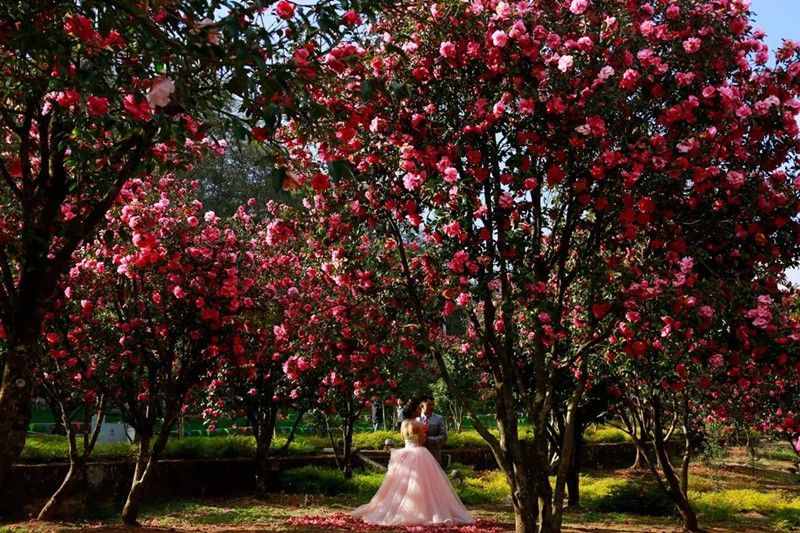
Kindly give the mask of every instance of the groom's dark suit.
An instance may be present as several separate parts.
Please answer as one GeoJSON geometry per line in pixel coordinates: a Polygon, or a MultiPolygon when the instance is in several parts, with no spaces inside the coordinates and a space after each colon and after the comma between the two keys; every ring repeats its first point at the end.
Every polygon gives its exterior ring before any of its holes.
{"type": "Polygon", "coordinates": [[[447,431],[444,418],[433,412],[430,416],[421,415],[417,420],[427,425],[427,437],[425,445],[431,453],[441,465],[442,459],[442,449],[447,440],[447,431]]]}

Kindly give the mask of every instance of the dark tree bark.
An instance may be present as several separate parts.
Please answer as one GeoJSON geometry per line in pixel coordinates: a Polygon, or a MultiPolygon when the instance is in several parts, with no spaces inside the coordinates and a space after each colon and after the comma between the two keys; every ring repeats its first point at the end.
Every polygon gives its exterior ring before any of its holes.
{"type": "Polygon", "coordinates": [[[96,444],[105,415],[106,403],[104,397],[100,402],[96,414],[97,422],[94,428],[89,427],[90,421],[89,413],[86,412],[84,422],[92,433],[84,433],[82,450],[79,450],[76,440],[76,433],[69,415],[62,402],[58,402],[61,413],[62,423],[66,431],[68,439],[70,467],[62,483],[41,510],[38,516],[38,520],[51,520],[58,516],[64,504],[68,499],[77,495],[81,498],[84,509],[88,503],[86,500],[88,484],[87,464],[96,444]]]}
{"type": "Polygon", "coordinates": [[[140,433],[136,464],[132,483],[122,513],[122,522],[130,526],[138,526],[138,518],[140,510],[149,482],[168,441],[170,433],[174,427],[177,420],[179,408],[175,405],[170,405],[167,409],[161,428],[151,449],[151,444],[154,433],[154,422],[140,433]]]}

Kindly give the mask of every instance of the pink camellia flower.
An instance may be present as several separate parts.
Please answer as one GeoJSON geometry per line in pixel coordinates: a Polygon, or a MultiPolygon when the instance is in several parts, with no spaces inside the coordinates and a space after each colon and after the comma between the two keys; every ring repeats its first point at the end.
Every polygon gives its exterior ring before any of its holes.
{"type": "Polygon", "coordinates": [[[508,36],[505,32],[501,30],[497,30],[491,35],[492,42],[495,46],[501,48],[505,47],[508,41],[508,36]]]}
{"type": "Polygon", "coordinates": [[[92,95],[87,98],[87,110],[89,115],[95,117],[104,115],[108,113],[109,107],[109,102],[108,98],[95,96],[92,95]]]}
{"type": "Polygon", "coordinates": [[[189,216],[187,219],[187,224],[191,227],[196,227],[199,225],[199,221],[197,217],[195,216],[189,216]]]}
{"type": "Polygon", "coordinates": [[[703,305],[705,306],[701,306],[698,310],[698,313],[701,317],[705,319],[710,319],[714,317],[715,312],[713,308],[707,305],[703,305]]]}
{"type": "Polygon", "coordinates": [[[558,69],[562,72],[566,73],[568,71],[572,68],[574,64],[574,60],[573,56],[569,55],[564,55],[559,58],[558,64],[558,69]]]}
{"type": "Polygon", "coordinates": [[[311,185],[314,190],[318,193],[324,192],[326,190],[330,187],[330,181],[328,176],[321,173],[317,173],[312,177],[311,181],[311,185]]]}
{"type": "Polygon", "coordinates": [[[147,95],[147,100],[151,107],[164,107],[168,105],[172,94],[175,90],[175,82],[165,76],[154,81],[147,95]]]}
{"type": "Polygon", "coordinates": [[[686,52],[690,54],[696,53],[700,48],[702,43],[701,39],[694,37],[688,39],[683,42],[683,47],[686,52]]]}
{"type": "Polygon", "coordinates": [[[605,81],[607,80],[615,74],[614,68],[606,64],[600,71],[598,75],[598,79],[605,81]]]}
{"type": "Polygon", "coordinates": [[[456,47],[454,43],[450,41],[445,41],[440,44],[439,52],[441,56],[448,59],[453,59],[456,55],[456,47]]]}
{"type": "Polygon", "coordinates": [[[66,20],[64,24],[64,29],[66,33],[77,38],[85,43],[92,44],[97,40],[98,36],[97,32],[94,30],[92,21],[83,15],[71,15],[66,20]]]}
{"type": "Polygon", "coordinates": [[[275,10],[276,14],[281,18],[285,20],[294,17],[295,8],[294,6],[290,1],[282,0],[277,3],[275,10]]]}
{"type": "Polygon", "coordinates": [[[736,115],[740,118],[747,118],[751,116],[752,114],[752,109],[746,104],[742,104],[736,111],[736,115]]]}
{"type": "Polygon", "coordinates": [[[669,20],[677,20],[680,16],[680,8],[677,4],[673,4],[668,7],[666,11],[666,15],[669,20]]]}
{"type": "Polygon", "coordinates": [[[457,182],[459,178],[459,174],[457,169],[451,166],[452,167],[447,167],[444,171],[444,180],[448,183],[452,184],[457,182]]]}
{"type": "Polygon", "coordinates": [[[631,90],[635,88],[638,84],[640,77],[639,72],[633,69],[629,69],[624,72],[622,80],[620,82],[620,88],[627,90],[631,90]]]}
{"type": "Polygon", "coordinates": [[[746,179],[744,173],[737,171],[730,171],[727,175],[727,183],[734,189],[738,189],[744,185],[746,179]]]}
{"type": "Polygon", "coordinates": [[[404,176],[403,181],[404,186],[407,190],[412,191],[416,190],[423,183],[423,179],[421,175],[416,173],[409,173],[404,176]]]}
{"type": "Polygon", "coordinates": [[[495,117],[498,118],[504,114],[506,109],[505,103],[501,101],[498,101],[493,107],[493,108],[492,112],[495,117]]]}
{"type": "Polygon", "coordinates": [[[587,9],[589,4],[588,0],[572,0],[569,8],[571,13],[578,15],[585,13],[587,9]]]}

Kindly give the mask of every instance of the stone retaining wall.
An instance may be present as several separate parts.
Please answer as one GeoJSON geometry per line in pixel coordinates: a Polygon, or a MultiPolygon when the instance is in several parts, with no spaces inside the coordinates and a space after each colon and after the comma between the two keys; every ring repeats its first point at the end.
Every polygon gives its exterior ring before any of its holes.
{"type": "MultiPolygon", "coordinates": [[[[162,460],[154,473],[149,497],[153,500],[169,498],[193,498],[251,493],[254,489],[254,460],[247,458],[235,459],[192,459],[162,460]]],[[[12,470],[8,493],[0,497],[3,514],[28,515],[35,513],[60,484],[68,469],[66,462],[34,465],[15,465],[12,470]]],[[[126,495],[133,472],[133,465],[129,460],[90,463],[88,501],[122,501],[126,495]]],[[[582,460],[585,469],[616,469],[629,467],[635,459],[635,448],[629,443],[587,445],[582,460]]],[[[451,461],[473,466],[477,469],[492,469],[497,467],[489,448],[444,449],[444,454],[450,456],[451,461]]],[[[301,455],[273,459],[273,467],[277,475],[279,471],[308,465],[335,468],[336,464],[333,455],[301,455]]],[[[388,463],[389,452],[383,451],[362,451],[365,456],[384,465],[388,463]]]]}

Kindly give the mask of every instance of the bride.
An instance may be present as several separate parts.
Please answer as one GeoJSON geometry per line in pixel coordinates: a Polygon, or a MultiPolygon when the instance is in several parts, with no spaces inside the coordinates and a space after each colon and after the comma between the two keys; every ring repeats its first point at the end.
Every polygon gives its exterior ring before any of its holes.
{"type": "Polygon", "coordinates": [[[401,431],[405,444],[405,448],[392,450],[387,473],[379,489],[370,502],[354,510],[352,516],[370,524],[388,526],[399,526],[472,524],[473,519],[455,493],[446,475],[434,457],[424,446],[425,436],[425,425],[416,420],[420,414],[420,401],[412,400],[404,407],[401,431]]]}

